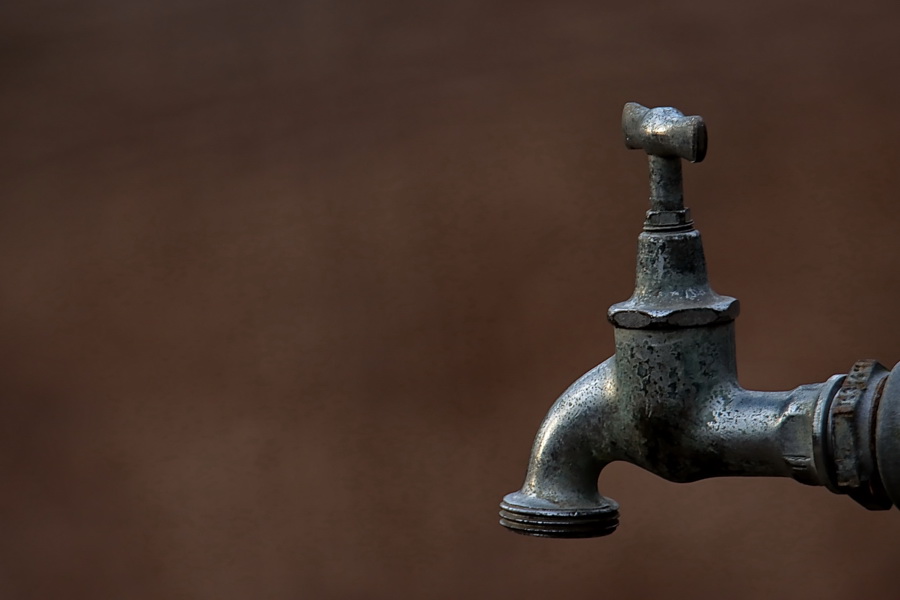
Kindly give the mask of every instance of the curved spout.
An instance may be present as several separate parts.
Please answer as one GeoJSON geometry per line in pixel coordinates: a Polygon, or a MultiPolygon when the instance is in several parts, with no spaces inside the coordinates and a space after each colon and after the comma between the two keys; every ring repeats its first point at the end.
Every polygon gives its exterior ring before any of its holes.
{"type": "Polygon", "coordinates": [[[615,358],[611,358],[587,373],[568,388],[554,404],[545,418],[535,439],[524,485],[520,491],[507,495],[501,505],[501,523],[512,530],[529,535],[556,537],[593,537],[613,533],[618,523],[618,504],[599,494],[597,481],[601,470],[609,463],[623,457],[614,455],[609,450],[618,446],[611,425],[615,423],[616,402],[615,358]]]}

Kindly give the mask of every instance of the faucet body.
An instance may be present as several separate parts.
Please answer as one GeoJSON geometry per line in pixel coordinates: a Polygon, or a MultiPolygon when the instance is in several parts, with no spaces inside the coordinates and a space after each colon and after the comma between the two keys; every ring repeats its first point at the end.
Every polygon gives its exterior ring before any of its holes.
{"type": "Polygon", "coordinates": [[[736,299],[716,294],[709,286],[701,239],[682,200],[681,157],[698,163],[706,153],[706,129],[701,117],[685,117],[673,108],[648,109],[629,102],[622,117],[627,147],[644,149],[650,156],[651,207],[638,241],[636,285],[633,297],[609,308],[608,317],[615,328],[615,355],[581,377],[554,403],[536,436],[524,486],[501,502],[501,524],[518,533],[554,537],[591,537],[609,534],[618,526],[618,504],[601,495],[596,484],[602,468],[614,461],[627,461],[675,483],[721,476],[782,476],[848,494],[869,509],[886,509],[900,502],[900,368],[890,372],[873,360],[859,361],[848,375],[835,375],[826,381],[779,393],[744,390],[737,381],[734,322],[740,308],[736,299]]]}

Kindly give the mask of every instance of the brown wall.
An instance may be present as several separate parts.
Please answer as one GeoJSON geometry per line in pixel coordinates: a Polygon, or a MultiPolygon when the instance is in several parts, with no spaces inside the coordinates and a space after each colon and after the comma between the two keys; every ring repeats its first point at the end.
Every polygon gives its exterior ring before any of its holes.
{"type": "Polygon", "coordinates": [[[634,244],[646,202],[644,159],[623,147],[618,121],[624,101],[671,105],[706,116],[712,141],[707,162],[685,168],[687,199],[703,232],[714,287],[743,301],[737,346],[744,385],[781,390],[825,378],[870,355],[891,366],[900,359],[897,166],[900,159],[900,9],[895,2],[466,2],[31,1],[4,2],[0,11],[0,539],[0,596],[7,598],[325,598],[896,598],[900,513],[868,513],[848,499],[788,481],[734,479],[675,485],[623,464],[604,472],[602,488],[622,504],[622,527],[610,538],[586,541],[538,540],[511,535],[496,524],[497,502],[520,484],[535,428],[558,392],[613,350],[605,308],[631,293],[634,244]]]}

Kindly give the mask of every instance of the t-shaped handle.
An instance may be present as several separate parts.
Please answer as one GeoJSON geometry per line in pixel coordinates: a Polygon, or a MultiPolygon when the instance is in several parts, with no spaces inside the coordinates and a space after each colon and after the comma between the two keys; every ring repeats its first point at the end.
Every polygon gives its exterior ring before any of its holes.
{"type": "Polygon", "coordinates": [[[707,148],[707,129],[701,116],[685,116],[675,108],[669,107],[648,108],[637,103],[630,102],[624,106],[622,123],[626,146],[630,149],[643,149],[649,156],[650,170],[651,210],[648,214],[644,229],[656,229],[689,228],[691,224],[690,217],[683,205],[683,191],[681,169],[681,159],[699,163],[704,159],[707,148]]]}
{"type": "Polygon", "coordinates": [[[629,102],[624,106],[622,122],[626,146],[630,149],[644,149],[648,155],[670,158],[682,158],[691,162],[700,162],[704,159],[707,148],[707,131],[702,116],[685,116],[673,107],[659,107],[651,109],[634,102],[629,102]]]}

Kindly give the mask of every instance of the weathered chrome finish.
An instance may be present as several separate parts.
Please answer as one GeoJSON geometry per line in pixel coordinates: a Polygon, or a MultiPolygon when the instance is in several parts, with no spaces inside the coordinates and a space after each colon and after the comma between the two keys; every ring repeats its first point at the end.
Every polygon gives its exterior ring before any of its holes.
{"type": "Polygon", "coordinates": [[[847,494],[869,509],[888,509],[900,501],[900,368],[890,372],[873,360],[859,361],[847,375],[836,375],[822,383],[801,386],[788,392],[759,392],[742,389],[737,380],[733,321],[740,310],[736,299],[716,294],[709,286],[701,239],[683,205],[681,159],[699,163],[706,154],[707,132],[701,116],[685,116],[673,108],[648,108],[629,102],[623,111],[623,127],[627,148],[646,150],[650,165],[651,207],[638,241],[636,285],[631,299],[611,306],[607,315],[615,328],[615,355],[580,378],[553,404],[536,437],[524,485],[501,502],[501,525],[523,534],[553,537],[591,537],[611,534],[618,525],[618,504],[598,492],[597,481],[601,470],[612,461],[627,461],[676,483],[721,476],[781,476],[847,494]]]}

